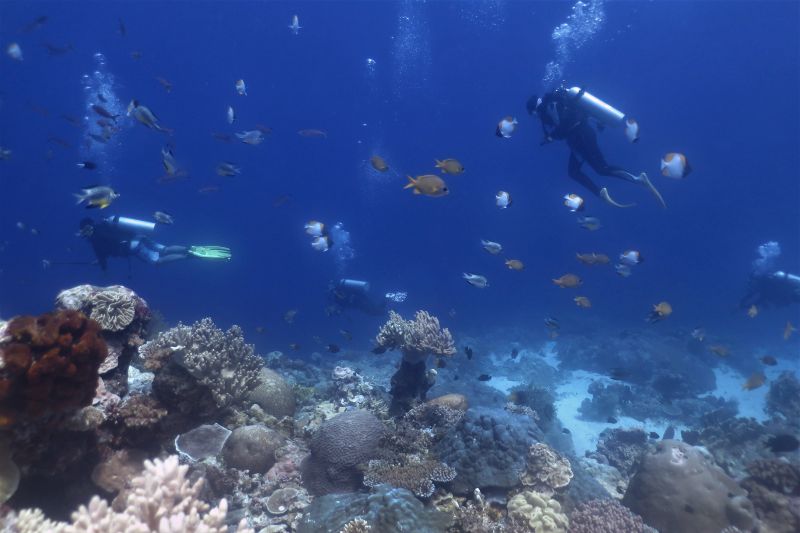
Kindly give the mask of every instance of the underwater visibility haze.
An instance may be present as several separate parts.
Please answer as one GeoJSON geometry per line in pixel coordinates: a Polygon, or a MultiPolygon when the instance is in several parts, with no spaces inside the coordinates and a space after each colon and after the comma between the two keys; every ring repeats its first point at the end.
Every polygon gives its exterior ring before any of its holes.
{"type": "Polygon", "coordinates": [[[800,118],[800,4],[792,1],[686,2],[527,1],[74,2],[0,1],[0,373],[0,531],[534,532],[800,532],[800,118]]]}

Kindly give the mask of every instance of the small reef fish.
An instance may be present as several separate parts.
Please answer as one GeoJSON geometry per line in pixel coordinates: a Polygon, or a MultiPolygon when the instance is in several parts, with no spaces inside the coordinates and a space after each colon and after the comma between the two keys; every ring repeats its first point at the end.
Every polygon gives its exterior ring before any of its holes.
{"type": "Polygon", "coordinates": [[[668,153],[661,159],[661,163],[660,167],[662,175],[675,179],[684,179],[692,170],[692,169],[684,155],[680,153],[668,153]]]}
{"type": "Polygon", "coordinates": [[[620,276],[624,278],[625,278],[629,277],[632,273],[632,272],[631,268],[627,265],[623,264],[616,264],[614,268],[615,268],[615,272],[620,276]]]}
{"type": "Polygon", "coordinates": [[[171,176],[175,176],[179,171],[177,163],[171,148],[172,147],[166,146],[161,149],[162,160],[162,164],[164,168],[167,175],[171,176]]]}
{"type": "Polygon", "coordinates": [[[55,45],[51,43],[45,42],[43,45],[51,57],[61,56],[66,54],[73,50],[72,44],[69,44],[62,46],[55,45]]]}
{"type": "Polygon", "coordinates": [[[374,347],[371,351],[371,353],[378,355],[382,354],[386,352],[388,348],[386,346],[381,345],[374,347]]]}
{"type": "Polygon", "coordinates": [[[486,251],[493,255],[497,255],[502,252],[503,248],[501,244],[493,241],[481,240],[481,244],[486,251]]]}
{"type": "Polygon", "coordinates": [[[134,61],[138,61],[142,56],[142,52],[138,50],[135,50],[130,53],[131,60],[132,58],[134,61]]]}
{"type": "Polygon", "coordinates": [[[297,131],[298,135],[309,138],[322,138],[327,139],[328,135],[326,131],[320,129],[316,129],[310,128],[312,129],[302,129],[297,131]]]}
{"type": "Polygon", "coordinates": [[[238,79],[235,83],[235,88],[237,92],[240,96],[247,96],[247,92],[245,83],[243,79],[238,79]]]}
{"type": "Polygon", "coordinates": [[[94,208],[98,208],[103,209],[107,207],[116,199],[121,196],[110,187],[93,185],[82,189],[81,193],[74,194],[78,205],[85,202],[87,209],[94,208]]]}
{"type": "Polygon", "coordinates": [[[236,118],[234,110],[232,106],[228,106],[226,113],[226,118],[229,125],[232,125],[235,121],[236,118]]]}
{"type": "Polygon", "coordinates": [[[515,131],[518,123],[517,119],[511,116],[506,116],[499,121],[496,127],[496,131],[495,132],[496,136],[503,138],[510,138],[515,131]]]}
{"type": "Polygon", "coordinates": [[[423,195],[433,197],[440,197],[449,194],[449,190],[445,182],[439,176],[433,175],[420,175],[416,179],[409,176],[407,176],[409,183],[403,188],[406,189],[412,188],[415,195],[423,195]]]}
{"type": "Polygon", "coordinates": [[[88,161],[84,161],[77,163],[78,168],[82,168],[88,170],[93,170],[97,168],[97,166],[94,162],[90,161],[86,160],[88,161]]]}
{"type": "Polygon", "coordinates": [[[90,106],[90,107],[95,113],[103,117],[108,119],[115,120],[119,115],[113,114],[109,111],[103,106],[98,104],[94,104],[90,106]]]}
{"type": "Polygon", "coordinates": [[[571,273],[567,273],[556,279],[552,279],[553,283],[561,288],[576,288],[583,284],[581,278],[576,275],[571,273]]]}
{"type": "Polygon", "coordinates": [[[324,252],[328,251],[333,244],[329,236],[325,235],[313,238],[311,245],[316,251],[324,252]]]}
{"type": "Polygon", "coordinates": [[[563,196],[564,201],[564,205],[569,208],[571,212],[575,212],[582,209],[584,205],[584,200],[579,195],[572,193],[563,196]]]}
{"type": "Polygon", "coordinates": [[[463,273],[462,277],[471,285],[478,288],[483,289],[489,286],[487,278],[481,275],[469,273],[463,273]]]}
{"type": "Polygon", "coordinates": [[[574,301],[579,308],[591,308],[592,306],[591,302],[589,298],[584,296],[578,296],[574,298],[574,301]]]}
{"type": "Polygon", "coordinates": [[[544,321],[545,327],[549,330],[554,331],[560,329],[560,325],[559,321],[555,318],[550,316],[545,316],[544,321]]]}
{"type": "Polygon", "coordinates": [[[325,232],[325,225],[320,222],[315,220],[311,220],[305,224],[304,228],[306,233],[311,236],[316,237],[322,236],[325,232]]]}
{"type": "Polygon", "coordinates": [[[784,340],[788,340],[796,330],[796,329],[790,321],[787,321],[783,332],[783,338],[784,340]]]}
{"type": "Polygon", "coordinates": [[[763,373],[759,372],[755,372],[750,376],[742,386],[742,389],[750,391],[758,388],[762,386],[766,381],[766,377],[763,373]]]}
{"type": "Polygon", "coordinates": [[[468,346],[464,346],[464,352],[468,360],[471,360],[472,358],[474,353],[472,348],[468,346]]]}
{"type": "Polygon", "coordinates": [[[440,161],[435,159],[435,168],[441,169],[442,173],[453,175],[458,175],[464,172],[464,168],[462,164],[456,159],[449,158],[440,161]]]}
{"type": "Polygon", "coordinates": [[[334,344],[328,344],[326,347],[327,351],[331,353],[336,353],[340,352],[340,348],[338,345],[334,344]]]}
{"type": "Polygon", "coordinates": [[[263,326],[258,326],[255,328],[255,332],[258,334],[263,334],[266,332],[266,328],[263,326]]]}
{"type": "Polygon", "coordinates": [[[127,111],[128,116],[133,116],[138,121],[147,127],[154,130],[165,133],[171,133],[171,130],[160,125],[159,120],[151,110],[145,106],[142,105],[135,99],[130,102],[127,111]]]}
{"type": "Polygon", "coordinates": [[[299,310],[295,309],[291,309],[287,311],[286,311],[283,316],[283,320],[288,324],[292,324],[299,310]]]}
{"type": "Polygon", "coordinates": [[[302,27],[299,23],[299,19],[298,15],[293,15],[291,20],[291,24],[288,27],[292,32],[294,35],[298,35],[299,31],[302,27]]]}
{"type": "Polygon", "coordinates": [[[124,22],[120,17],[118,20],[118,33],[119,33],[121,37],[125,37],[127,34],[126,26],[125,26],[124,22]]]}
{"type": "Polygon", "coordinates": [[[648,436],[649,436],[650,439],[657,440],[660,438],[659,434],[651,431],[648,436]]]}
{"type": "Polygon", "coordinates": [[[516,358],[519,354],[519,349],[515,347],[515,348],[512,349],[510,355],[512,360],[515,360],[516,358]]]}
{"type": "Polygon", "coordinates": [[[353,337],[351,332],[347,330],[341,329],[340,328],[339,332],[345,340],[350,341],[351,341],[353,337]]]}
{"type": "Polygon", "coordinates": [[[607,423],[612,424],[616,424],[618,423],[618,419],[612,416],[609,416],[607,419],[607,423]]]}
{"type": "Polygon", "coordinates": [[[630,266],[634,266],[642,262],[643,259],[639,251],[633,250],[627,250],[620,254],[619,259],[621,263],[630,266]]]}
{"type": "Polygon", "coordinates": [[[720,345],[713,345],[708,348],[712,353],[722,358],[728,357],[730,355],[730,351],[728,347],[720,345]]]}
{"type": "Polygon", "coordinates": [[[610,379],[617,381],[623,381],[629,377],[631,373],[627,369],[620,367],[615,367],[610,370],[609,375],[610,379]]]}
{"type": "Polygon", "coordinates": [[[610,263],[610,259],[607,255],[603,254],[591,253],[576,253],[576,257],[581,264],[590,265],[605,265],[610,263]]]}
{"type": "Polygon", "coordinates": [[[222,162],[217,165],[216,170],[217,175],[225,177],[230,177],[238,175],[241,173],[241,169],[235,164],[231,162],[222,162]]]}
{"type": "Polygon", "coordinates": [[[389,170],[389,166],[381,156],[377,155],[373,155],[370,159],[370,163],[374,169],[380,172],[385,172],[389,170]]]}
{"type": "Polygon", "coordinates": [[[230,142],[232,139],[230,135],[226,133],[220,132],[212,132],[212,136],[217,140],[224,142],[230,142]]]}
{"type": "Polygon", "coordinates": [[[72,125],[76,127],[81,127],[81,120],[76,117],[72,116],[73,115],[62,114],[61,117],[72,125]]]}
{"type": "Polygon", "coordinates": [[[34,31],[43,26],[47,21],[49,17],[45,15],[41,15],[43,16],[39,16],[31,22],[27,24],[20,29],[20,33],[29,33],[34,31]]]}
{"type": "Polygon", "coordinates": [[[259,130],[248,130],[246,131],[238,132],[235,134],[243,143],[251,145],[257,145],[261,143],[265,138],[263,133],[259,130]]]}
{"type": "Polygon", "coordinates": [[[796,451],[800,446],[800,441],[792,435],[786,434],[781,434],[770,437],[765,444],[773,453],[788,453],[796,451]]]}
{"type": "Polygon", "coordinates": [[[47,141],[58,145],[64,148],[70,148],[73,146],[69,142],[59,137],[53,136],[49,136],[47,141]]]}
{"type": "Polygon", "coordinates": [[[165,225],[170,225],[174,223],[174,218],[169,214],[165,212],[161,211],[155,211],[153,215],[154,220],[158,223],[165,225]]]}
{"type": "Polygon", "coordinates": [[[7,55],[12,59],[18,61],[23,61],[23,55],[22,50],[18,43],[12,42],[7,46],[6,51],[7,55]]]}
{"type": "Polygon", "coordinates": [[[508,259],[505,261],[505,265],[511,270],[520,271],[524,269],[524,265],[522,261],[515,259],[508,259]]]}
{"type": "Polygon", "coordinates": [[[288,345],[290,349],[294,350],[292,351],[297,351],[301,349],[301,346],[297,343],[291,343],[288,345]]]}
{"type": "Polygon", "coordinates": [[[759,311],[757,306],[754,304],[748,308],[747,313],[748,317],[750,318],[754,318],[758,315],[759,311]]]}
{"type": "Polygon", "coordinates": [[[477,379],[480,381],[484,382],[489,381],[492,379],[492,376],[487,374],[480,374],[477,379]]]}
{"type": "Polygon", "coordinates": [[[629,142],[636,143],[639,139],[639,126],[636,120],[632,119],[626,119],[625,126],[625,134],[629,142]]]}
{"type": "Polygon", "coordinates": [[[0,159],[4,160],[8,160],[10,159],[12,154],[12,150],[2,147],[0,147],[0,159]]]}
{"type": "Polygon", "coordinates": [[[777,361],[775,357],[768,355],[766,355],[759,358],[760,362],[767,366],[776,366],[778,362],[777,361]]]}
{"type": "Polygon", "coordinates": [[[500,190],[495,196],[495,202],[497,206],[502,209],[508,208],[512,204],[512,199],[510,193],[500,190]]]}
{"type": "Polygon", "coordinates": [[[582,227],[590,231],[594,231],[598,230],[601,226],[600,220],[595,217],[586,217],[582,216],[577,218],[577,223],[582,227]]]}
{"type": "Polygon", "coordinates": [[[671,315],[673,310],[670,303],[663,301],[654,305],[652,310],[646,320],[651,323],[657,322],[665,319],[671,315]]]}
{"type": "Polygon", "coordinates": [[[156,77],[156,79],[159,83],[164,89],[167,93],[170,93],[173,88],[173,84],[169,81],[166,79],[162,77],[156,77]]]}
{"type": "Polygon", "coordinates": [[[706,334],[704,328],[698,327],[692,330],[690,334],[692,338],[700,342],[703,342],[706,334]]]}

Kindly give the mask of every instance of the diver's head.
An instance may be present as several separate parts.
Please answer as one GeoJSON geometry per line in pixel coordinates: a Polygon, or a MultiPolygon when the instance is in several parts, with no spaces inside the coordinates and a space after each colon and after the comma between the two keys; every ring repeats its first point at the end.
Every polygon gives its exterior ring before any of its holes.
{"type": "Polygon", "coordinates": [[[536,95],[532,95],[528,100],[526,104],[526,108],[529,115],[533,115],[537,111],[538,107],[541,103],[542,100],[536,95]]]}
{"type": "Polygon", "coordinates": [[[87,217],[84,217],[86,218],[81,219],[79,224],[79,228],[82,230],[87,227],[91,227],[94,226],[94,222],[91,218],[87,217]]]}

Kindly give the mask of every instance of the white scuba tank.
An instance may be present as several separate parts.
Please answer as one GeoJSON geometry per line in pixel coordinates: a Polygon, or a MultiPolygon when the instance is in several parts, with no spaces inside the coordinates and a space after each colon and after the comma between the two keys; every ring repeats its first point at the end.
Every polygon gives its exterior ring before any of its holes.
{"type": "Polygon", "coordinates": [[[135,233],[150,233],[154,231],[155,227],[155,223],[153,222],[139,220],[127,217],[116,216],[112,216],[105,219],[109,223],[120,227],[135,233]]]}
{"type": "Polygon", "coordinates": [[[625,118],[625,114],[589,93],[584,91],[581,95],[581,89],[578,87],[572,87],[566,90],[569,95],[576,99],[579,106],[590,115],[601,122],[609,126],[619,125],[622,124],[625,118]]]}

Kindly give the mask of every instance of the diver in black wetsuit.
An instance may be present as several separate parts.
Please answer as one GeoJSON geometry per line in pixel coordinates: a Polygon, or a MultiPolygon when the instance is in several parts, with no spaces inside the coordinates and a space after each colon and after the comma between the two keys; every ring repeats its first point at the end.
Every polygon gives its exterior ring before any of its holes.
{"type": "Polygon", "coordinates": [[[544,135],[543,145],[556,140],[565,140],[570,150],[568,169],[569,176],[597,196],[618,207],[630,207],[613,201],[605,187],[599,188],[582,170],[583,163],[587,163],[598,175],[614,177],[645,185],[656,197],[663,207],[666,207],[663,199],[644,173],[637,176],[620,167],[609,165],[598,145],[596,132],[590,123],[590,114],[578,102],[584,94],[583,89],[573,96],[564,86],[546,94],[543,98],[531,97],[526,106],[529,114],[536,114],[541,122],[544,135]]]}
{"type": "Polygon", "coordinates": [[[740,301],[740,307],[744,309],[755,305],[759,307],[781,307],[800,303],[800,276],[774,269],[777,261],[781,254],[780,247],[777,242],[767,242],[757,248],[758,257],[753,263],[753,268],[749,277],[746,294],[740,301]]]}
{"type": "Polygon", "coordinates": [[[345,309],[356,309],[366,314],[374,316],[380,316],[385,314],[388,309],[388,297],[375,296],[369,293],[370,284],[364,281],[348,279],[342,279],[329,285],[328,297],[331,308],[329,310],[335,314],[339,314],[345,309]]]}

